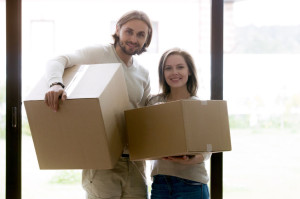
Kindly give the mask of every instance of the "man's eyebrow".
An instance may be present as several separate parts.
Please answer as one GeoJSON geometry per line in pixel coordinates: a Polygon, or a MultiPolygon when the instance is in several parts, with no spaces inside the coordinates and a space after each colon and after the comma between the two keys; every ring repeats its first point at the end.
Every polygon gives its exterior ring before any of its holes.
{"type": "MultiPolygon", "coordinates": [[[[126,30],[129,30],[134,31],[134,29],[130,27],[125,27],[126,30]]],[[[146,33],[146,31],[142,30],[140,31],[136,32],[138,33],[146,33]]]]}
{"type": "Polygon", "coordinates": [[[134,30],[130,27],[125,27],[126,30],[134,30]]]}

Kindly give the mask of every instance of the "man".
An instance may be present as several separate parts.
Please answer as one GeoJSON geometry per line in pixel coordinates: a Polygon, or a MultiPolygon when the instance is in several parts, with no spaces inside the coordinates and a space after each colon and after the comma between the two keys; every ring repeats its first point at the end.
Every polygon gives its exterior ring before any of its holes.
{"type": "MultiPolygon", "coordinates": [[[[71,54],[63,55],[49,61],[47,65],[46,74],[50,87],[45,96],[45,102],[53,111],[57,111],[60,98],[63,102],[67,97],[62,80],[62,77],[64,69],[75,65],[90,64],[113,63],[121,63],[123,67],[131,108],[136,108],[144,105],[147,98],[150,92],[150,83],[148,71],[138,64],[133,55],[144,53],[150,44],[152,36],[152,25],[147,15],[140,11],[131,11],[122,16],[117,23],[115,33],[113,36],[114,40],[114,44],[104,46],[100,45],[81,49],[71,54]]],[[[83,170],[82,177],[83,187],[87,194],[87,199],[110,198],[147,198],[147,190],[145,174],[145,161],[133,162],[129,161],[127,148],[125,148],[122,155],[119,160],[114,169],[106,170],[83,170]]]]}

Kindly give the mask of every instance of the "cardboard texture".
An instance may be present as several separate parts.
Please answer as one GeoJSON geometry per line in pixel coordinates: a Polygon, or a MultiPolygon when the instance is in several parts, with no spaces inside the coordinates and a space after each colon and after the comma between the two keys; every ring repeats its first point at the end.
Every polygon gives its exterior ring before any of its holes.
{"type": "Polygon", "coordinates": [[[194,100],[181,100],[125,111],[126,128],[127,128],[130,156],[130,160],[156,159],[162,157],[195,154],[202,152],[218,152],[231,150],[231,144],[229,124],[227,106],[227,102],[222,100],[210,100],[206,101],[194,100]]]}
{"type": "Polygon", "coordinates": [[[124,110],[129,108],[129,100],[123,70],[121,64],[98,64],[96,65],[88,65],[76,66],[66,69],[64,73],[63,80],[66,86],[67,100],[60,104],[58,112],[55,112],[45,105],[44,100],[45,94],[49,87],[46,81],[43,77],[32,90],[24,102],[30,128],[40,169],[112,169],[122,153],[125,143],[125,129],[124,110]]]}

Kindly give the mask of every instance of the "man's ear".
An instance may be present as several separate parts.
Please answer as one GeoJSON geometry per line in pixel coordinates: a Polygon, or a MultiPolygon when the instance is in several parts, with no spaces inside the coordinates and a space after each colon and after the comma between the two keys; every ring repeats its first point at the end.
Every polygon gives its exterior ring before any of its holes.
{"type": "Polygon", "coordinates": [[[120,26],[118,25],[116,25],[116,31],[115,32],[118,37],[120,34],[120,26]]]}

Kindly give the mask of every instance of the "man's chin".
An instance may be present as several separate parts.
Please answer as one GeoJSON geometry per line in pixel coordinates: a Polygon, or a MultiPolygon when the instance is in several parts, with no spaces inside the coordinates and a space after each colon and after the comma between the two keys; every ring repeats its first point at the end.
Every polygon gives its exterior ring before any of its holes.
{"type": "Polygon", "coordinates": [[[124,53],[126,53],[128,55],[136,55],[138,52],[138,50],[132,51],[134,50],[125,50],[124,53]]]}
{"type": "Polygon", "coordinates": [[[141,49],[137,48],[138,49],[131,47],[130,47],[126,45],[123,45],[125,44],[119,42],[119,45],[124,53],[128,55],[134,55],[138,54],[141,49]]]}

